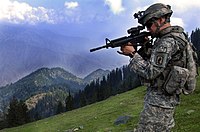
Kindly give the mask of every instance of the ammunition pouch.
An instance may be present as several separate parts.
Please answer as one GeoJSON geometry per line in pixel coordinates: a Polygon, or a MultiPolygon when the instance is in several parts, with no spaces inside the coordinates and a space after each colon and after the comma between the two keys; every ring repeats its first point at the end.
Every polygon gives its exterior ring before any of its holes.
{"type": "Polygon", "coordinates": [[[182,89],[183,89],[189,75],[189,71],[188,69],[177,66],[173,66],[172,65],[171,70],[168,76],[167,77],[166,82],[164,84],[164,90],[169,94],[180,94],[182,93],[182,89]]]}

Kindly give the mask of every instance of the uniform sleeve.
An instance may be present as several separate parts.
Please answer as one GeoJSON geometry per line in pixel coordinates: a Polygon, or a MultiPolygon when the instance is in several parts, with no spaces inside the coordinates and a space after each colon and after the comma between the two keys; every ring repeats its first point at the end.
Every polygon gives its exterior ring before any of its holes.
{"type": "Polygon", "coordinates": [[[154,45],[150,59],[151,60],[145,61],[137,52],[134,56],[130,62],[129,67],[133,70],[140,76],[141,76],[146,79],[150,80],[154,79],[160,75],[163,72],[172,56],[178,49],[178,48],[175,44],[175,42],[173,38],[167,38],[163,39],[160,39],[156,44],[156,46],[154,45]]]}

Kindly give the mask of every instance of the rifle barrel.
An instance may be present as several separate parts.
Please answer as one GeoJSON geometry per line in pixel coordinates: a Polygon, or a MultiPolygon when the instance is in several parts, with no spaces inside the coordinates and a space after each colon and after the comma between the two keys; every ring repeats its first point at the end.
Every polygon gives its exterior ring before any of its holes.
{"type": "Polygon", "coordinates": [[[95,52],[93,51],[99,50],[105,48],[107,48],[107,45],[105,45],[103,46],[91,49],[90,48],[90,52],[95,52]]]}

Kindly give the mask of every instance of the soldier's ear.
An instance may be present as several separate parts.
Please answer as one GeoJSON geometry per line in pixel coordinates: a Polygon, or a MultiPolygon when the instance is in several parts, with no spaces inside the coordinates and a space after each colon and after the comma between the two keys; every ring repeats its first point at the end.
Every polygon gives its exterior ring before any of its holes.
{"type": "Polygon", "coordinates": [[[158,22],[161,24],[165,22],[166,18],[162,17],[158,19],[158,22]]]}

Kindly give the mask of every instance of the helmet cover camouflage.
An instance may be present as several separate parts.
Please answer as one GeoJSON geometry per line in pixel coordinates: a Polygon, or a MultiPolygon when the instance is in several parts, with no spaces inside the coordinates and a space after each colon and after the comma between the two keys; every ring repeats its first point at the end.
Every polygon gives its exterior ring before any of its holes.
{"type": "Polygon", "coordinates": [[[162,17],[163,16],[168,15],[170,17],[172,15],[173,11],[171,10],[171,6],[162,4],[163,3],[157,3],[155,4],[154,4],[147,8],[145,11],[141,11],[137,13],[134,15],[136,19],[137,18],[138,18],[138,22],[143,25],[144,25],[150,20],[153,18],[157,18],[157,19],[162,17]]]}

